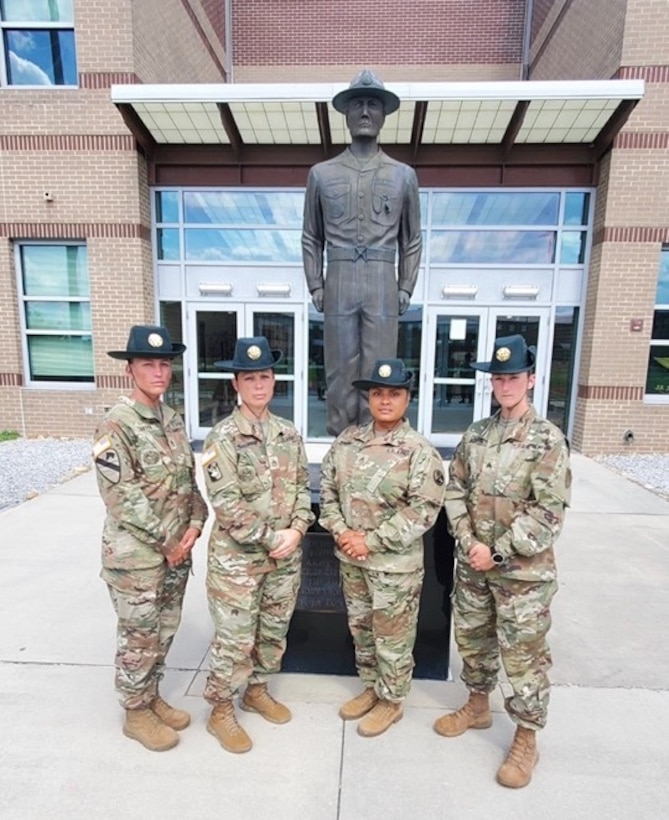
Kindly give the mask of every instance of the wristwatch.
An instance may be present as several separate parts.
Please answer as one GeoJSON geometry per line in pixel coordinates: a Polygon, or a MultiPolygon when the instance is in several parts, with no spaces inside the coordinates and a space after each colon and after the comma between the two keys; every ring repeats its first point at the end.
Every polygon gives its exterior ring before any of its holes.
{"type": "Polygon", "coordinates": [[[491,550],[491,558],[494,564],[498,566],[505,562],[505,557],[500,553],[496,549],[494,545],[490,548],[491,550]]]}

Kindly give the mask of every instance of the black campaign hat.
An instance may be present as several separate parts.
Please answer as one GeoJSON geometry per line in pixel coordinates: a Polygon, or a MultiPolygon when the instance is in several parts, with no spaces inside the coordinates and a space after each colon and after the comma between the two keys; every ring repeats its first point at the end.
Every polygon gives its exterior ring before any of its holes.
{"type": "Polygon", "coordinates": [[[501,337],[495,340],[493,355],[491,362],[473,362],[470,366],[475,369],[493,374],[514,374],[529,371],[534,369],[536,357],[536,347],[528,346],[524,337],[519,334],[501,337]]]}
{"type": "Polygon", "coordinates": [[[108,351],[108,355],[113,358],[127,360],[134,358],[173,358],[182,354],[187,349],[184,344],[172,342],[169,332],[164,326],[136,325],[130,329],[126,350],[122,351],[108,351]]]}
{"type": "Polygon", "coordinates": [[[399,107],[400,101],[397,95],[386,89],[382,81],[370,69],[363,69],[351,82],[349,88],[338,92],[332,100],[333,107],[340,113],[345,114],[347,106],[350,100],[359,97],[369,96],[379,98],[382,102],[385,115],[395,112],[399,107]]]}
{"type": "Polygon", "coordinates": [[[367,379],[358,379],[353,381],[352,385],[359,389],[370,389],[377,386],[384,387],[390,387],[409,388],[412,382],[413,374],[407,370],[404,362],[400,359],[396,358],[390,359],[378,359],[372,370],[372,375],[367,379]]]}
{"type": "Polygon", "coordinates": [[[239,338],[236,342],[233,360],[217,361],[214,365],[221,369],[234,372],[255,371],[273,369],[283,356],[280,350],[271,350],[267,339],[263,336],[239,338]]]}

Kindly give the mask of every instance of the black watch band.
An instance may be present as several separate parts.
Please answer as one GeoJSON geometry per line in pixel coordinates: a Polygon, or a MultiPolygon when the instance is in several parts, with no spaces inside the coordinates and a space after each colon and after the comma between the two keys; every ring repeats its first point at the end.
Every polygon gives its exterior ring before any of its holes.
{"type": "Polygon", "coordinates": [[[491,558],[494,564],[499,566],[504,563],[505,559],[503,555],[497,551],[494,545],[491,549],[491,558]]]}

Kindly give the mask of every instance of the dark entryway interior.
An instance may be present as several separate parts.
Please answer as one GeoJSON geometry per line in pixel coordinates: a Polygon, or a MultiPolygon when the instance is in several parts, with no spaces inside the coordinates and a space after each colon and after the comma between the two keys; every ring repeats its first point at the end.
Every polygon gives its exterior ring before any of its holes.
{"type": "MultiPolygon", "coordinates": [[[[283,671],[320,674],[355,675],[354,652],[347,624],[344,601],[339,584],[339,563],[334,555],[334,546],[331,536],[316,523],[310,530],[303,545],[303,580],[296,608],[288,635],[288,644],[282,665],[283,671]]],[[[414,678],[447,679],[449,666],[450,605],[453,571],[453,541],[447,530],[446,516],[443,509],[434,528],[425,535],[425,579],[421,598],[417,639],[414,651],[415,665],[414,678]]],[[[314,512],[318,515],[318,506],[314,503],[314,512]]]]}

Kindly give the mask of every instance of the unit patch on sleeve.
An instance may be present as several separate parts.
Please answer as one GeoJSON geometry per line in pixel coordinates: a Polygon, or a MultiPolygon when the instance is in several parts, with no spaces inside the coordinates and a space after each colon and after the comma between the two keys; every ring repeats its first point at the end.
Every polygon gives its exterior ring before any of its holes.
{"type": "Polygon", "coordinates": [[[119,483],[121,476],[121,468],[118,453],[113,448],[109,448],[102,451],[95,459],[96,468],[101,475],[112,484],[119,483]]]}
{"type": "Polygon", "coordinates": [[[202,465],[204,470],[206,470],[207,474],[212,482],[216,482],[222,479],[222,474],[218,464],[215,459],[217,455],[215,447],[211,447],[204,451],[202,457],[202,465]]]}

